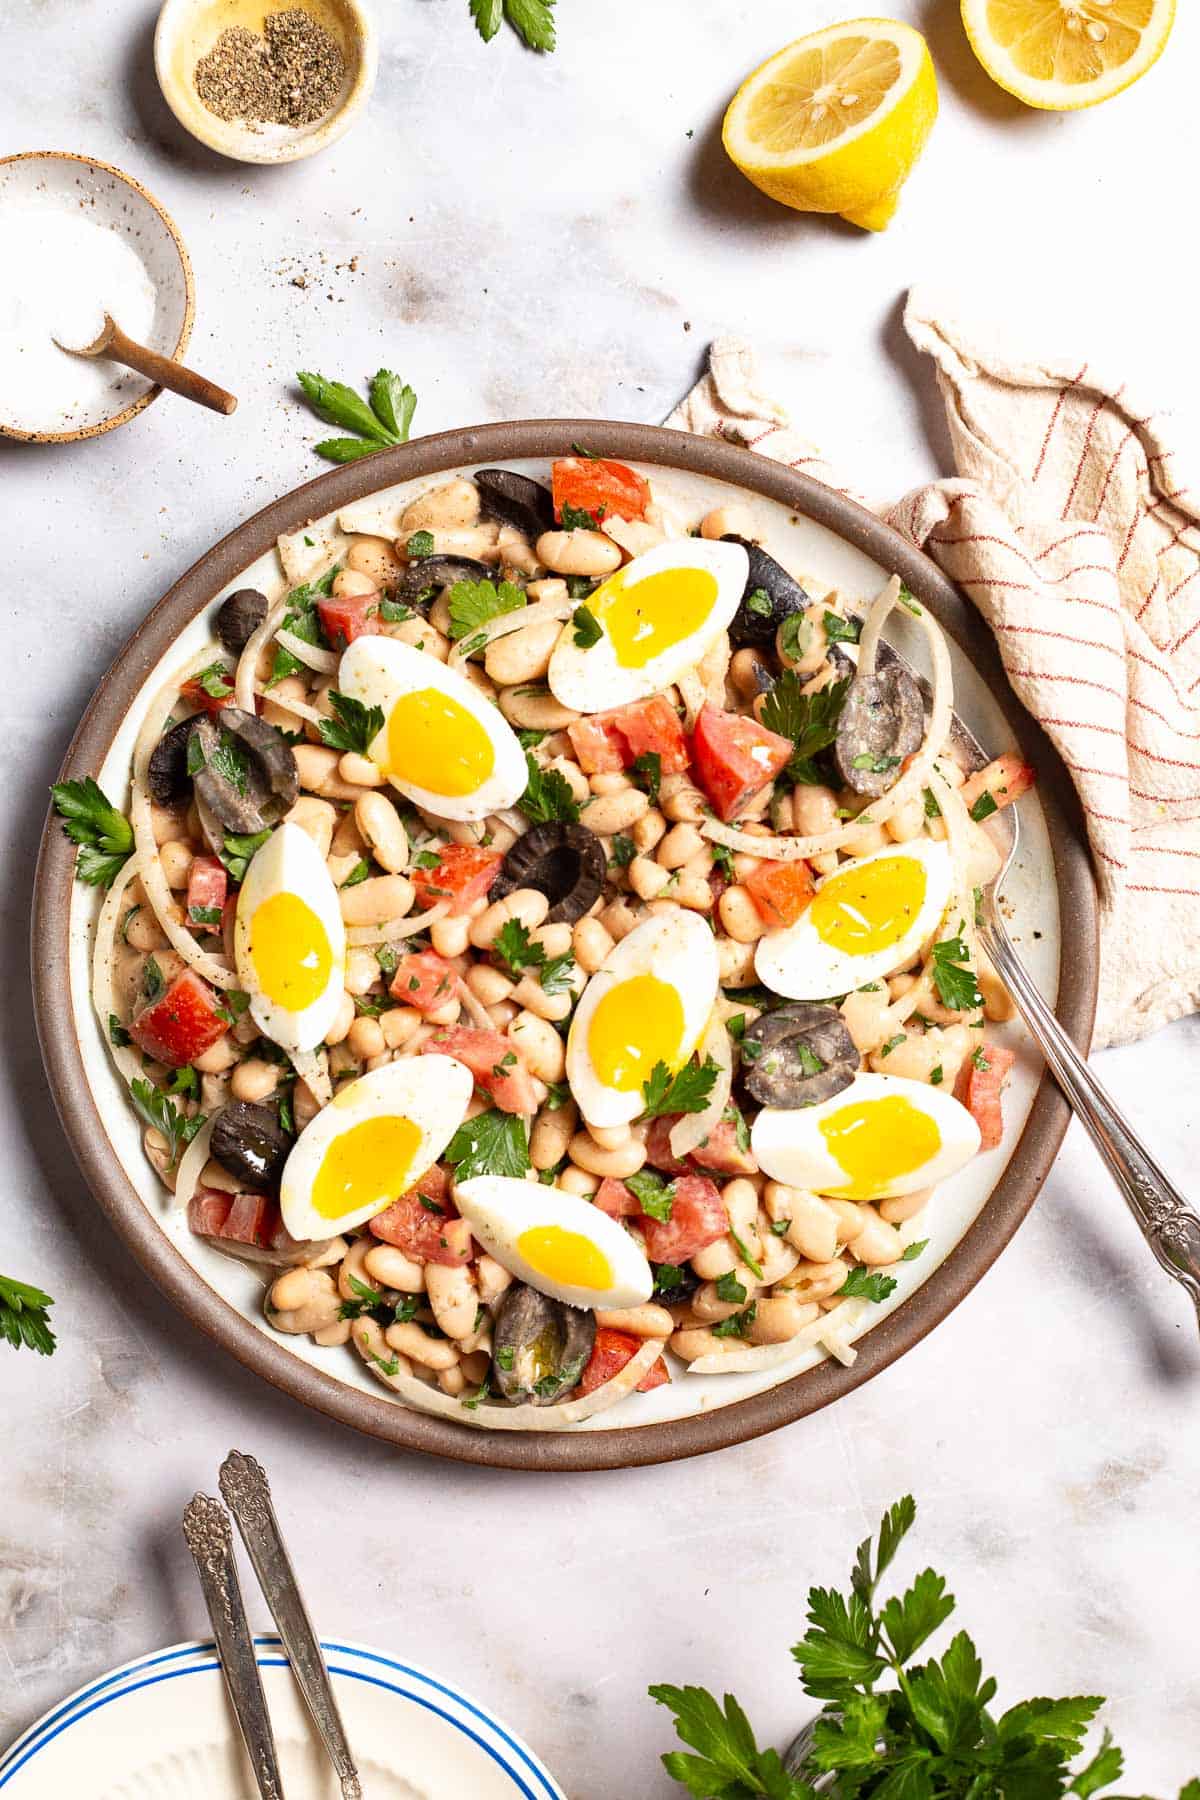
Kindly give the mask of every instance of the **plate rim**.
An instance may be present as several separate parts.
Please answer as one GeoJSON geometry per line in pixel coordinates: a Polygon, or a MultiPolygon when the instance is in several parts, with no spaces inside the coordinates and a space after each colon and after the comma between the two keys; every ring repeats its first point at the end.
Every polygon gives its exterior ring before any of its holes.
{"type": "MultiPolygon", "coordinates": [[[[62,1006],[68,962],[73,851],[48,808],[35,871],[30,950],[35,1019],[48,1080],[64,1130],[91,1194],[143,1269],[179,1311],[248,1368],[313,1410],[402,1448],[484,1466],[548,1472],[586,1472],[669,1462],[742,1443],[819,1410],[883,1371],[913,1347],[966,1298],[1014,1235],[1049,1173],[1072,1115],[1044,1070],[1020,1137],[979,1215],[941,1265],[909,1299],[862,1338],[850,1369],[830,1359],[758,1394],[687,1418],[593,1433],[490,1433],[362,1392],[305,1363],[269,1338],[203,1280],[170,1241],[133,1187],[108,1141],[81,1055],[72,1005],[62,1006]]],[[[281,535],[401,482],[476,464],[567,455],[582,440],[600,454],[704,475],[788,506],[897,574],[934,615],[985,682],[1028,760],[1039,768],[1038,797],[1046,817],[1062,916],[1072,921],[1071,955],[1061,954],[1056,1015],[1083,1054],[1088,1052],[1095,1015],[1099,973],[1099,906],[1081,805],[1058,752],[1009,687],[994,639],[979,614],[924,552],[865,508],[812,478],[734,444],[661,427],[584,419],[538,419],[450,429],[357,460],[300,485],[237,526],[195,561],[134,630],[99,683],[66,752],[58,780],[96,773],[152,668],[190,621],[281,535]]]]}
{"type": "MultiPolygon", "coordinates": [[[[215,1672],[221,1664],[214,1639],[184,1640],[132,1659],[87,1682],[41,1716],[0,1753],[0,1788],[4,1787],[41,1750],[94,1711],[157,1682],[195,1671],[186,1667],[125,1687],[127,1679],[168,1662],[184,1663],[188,1658],[197,1667],[215,1672]]],[[[526,1776],[534,1777],[544,1791],[529,1800],[567,1800],[555,1776],[523,1737],[486,1705],[418,1663],[402,1661],[380,1650],[339,1635],[318,1638],[327,1662],[335,1656],[349,1656],[380,1665],[435,1690],[473,1716],[501,1739],[524,1767],[526,1775],[505,1769],[524,1785],[526,1776]]],[[[257,1664],[265,1668],[290,1666],[290,1659],[278,1633],[253,1633],[257,1664]],[[258,1651],[278,1652],[264,1657],[258,1651]]],[[[330,1663],[332,1671],[385,1686],[368,1674],[357,1676],[330,1663]]],[[[416,1704],[426,1704],[396,1689],[388,1690],[416,1704]]],[[[475,1733],[450,1721],[474,1739],[475,1733]]]]}

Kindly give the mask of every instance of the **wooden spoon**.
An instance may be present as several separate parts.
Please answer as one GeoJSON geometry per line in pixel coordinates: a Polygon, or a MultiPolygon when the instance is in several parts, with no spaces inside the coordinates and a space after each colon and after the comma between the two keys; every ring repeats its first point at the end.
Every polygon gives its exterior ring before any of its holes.
{"type": "Polygon", "coordinates": [[[160,386],[208,408],[226,415],[232,414],[238,403],[236,397],[196,372],[130,339],[106,312],[103,329],[89,345],[71,346],[54,339],[59,348],[72,355],[87,358],[106,357],[134,370],[160,386]]]}

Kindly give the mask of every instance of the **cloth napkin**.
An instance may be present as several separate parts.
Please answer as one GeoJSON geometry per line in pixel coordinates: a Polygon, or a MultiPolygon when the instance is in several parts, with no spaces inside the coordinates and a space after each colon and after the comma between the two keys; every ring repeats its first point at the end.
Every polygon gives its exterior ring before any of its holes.
{"type": "MultiPolygon", "coordinates": [[[[914,489],[893,505],[873,508],[930,555],[970,598],[994,631],[1012,688],[1054,742],[1078,789],[1085,814],[1101,901],[1101,982],[1096,1046],[1130,1041],[1200,1006],[1200,488],[1190,487],[1171,447],[1166,420],[1105,369],[1067,360],[1020,360],[913,290],[904,317],[910,339],[932,358],[952,440],[957,476],[914,489]]],[[[815,447],[793,430],[785,410],[757,388],[753,351],[739,339],[714,342],[704,376],[666,422],[670,427],[731,440],[858,498],[815,447]]]]}

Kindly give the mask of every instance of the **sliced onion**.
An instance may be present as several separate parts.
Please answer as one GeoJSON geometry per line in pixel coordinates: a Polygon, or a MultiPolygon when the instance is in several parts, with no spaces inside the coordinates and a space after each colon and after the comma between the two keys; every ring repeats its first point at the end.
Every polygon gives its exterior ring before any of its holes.
{"type": "Polygon", "coordinates": [[[281,628],[275,632],[275,640],[306,666],[319,673],[332,674],[336,672],[341,658],[334,652],[312,645],[289,630],[281,628]]]}
{"type": "Polygon", "coordinates": [[[109,1032],[109,1017],[119,1017],[113,981],[116,936],[127,890],[140,872],[140,860],[135,851],[126,862],[109,888],[97,918],[92,957],[92,1000],[105,1038],[116,1066],[127,1081],[140,1077],[144,1071],[140,1055],[130,1046],[113,1046],[109,1032]]]}
{"type": "Polygon", "coordinates": [[[302,702],[272,692],[265,684],[257,683],[254,689],[255,695],[265,698],[285,712],[316,725],[328,719],[328,715],[323,715],[314,707],[302,702]]]}
{"type": "Polygon", "coordinates": [[[878,649],[883,627],[899,598],[902,584],[898,576],[893,575],[872,604],[863,625],[860,635],[858,648],[857,671],[860,675],[870,675],[874,673],[878,649]]]}
{"type": "Polygon", "coordinates": [[[555,1405],[540,1407],[526,1404],[511,1406],[483,1400],[474,1408],[407,1373],[385,1374],[358,1341],[356,1328],[351,1335],[361,1356],[380,1381],[415,1408],[482,1429],[513,1431],[552,1432],[577,1425],[604,1411],[636,1389],[663,1352],[664,1340],[648,1339],[618,1374],[585,1396],[555,1405]]]}
{"type": "Polygon", "coordinates": [[[838,849],[865,823],[882,823],[927,785],[936,757],[940,754],[950,729],[953,704],[953,678],[948,650],[942,633],[925,606],[916,615],[930,646],[933,667],[931,712],[923,743],[894,787],[878,799],[872,800],[862,813],[830,831],[806,837],[756,837],[714,819],[706,820],[700,829],[705,836],[736,851],[780,861],[806,859],[838,849]]]}
{"type": "Polygon", "coordinates": [[[239,657],[234,680],[236,705],[246,713],[254,713],[257,675],[259,659],[263,647],[275,633],[287,611],[287,603],[285,598],[270,607],[263,621],[250,636],[239,657]]]}
{"type": "Polygon", "coordinates": [[[277,548],[285,576],[292,587],[309,582],[327,573],[346,548],[347,538],[337,525],[327,519],[302,526],[295,532],[280,535],[277,539],[277,548]]]}
{"type": "Polygon", "coordinates": [[[689,733],[694,729],[698,716],[704,705],[707,697],[705,685],[697,667],[693,666],[681,672],[675,683],[684,705],[684,730],[689,733]]]}
{"type": "Polygon", "coordinates": [[[321,1108],[332,1100],[333,1090],[328,1064],[328,1058],[325,1049],[291,1052],[291,1061],[298,1076],[304,1080],[321,1108]]]}
{"type": "Polygon", "coordinates": [[[347,945],[354,947],[372,947],[419,933],[450,911],[450,901],[441,901],[423,912],[392,920],[379,925],[348,927],[346,931],[347,945]]]}
{"type": "Polygon", "coordinates": [[[669,1146],[673,1157],[681,1160],[703,1143],[721,1121],[732,1090],[733,1070],[732,1050],[726,1026],[714,1013],[711,1017],[699,1045],[701,1061],[710,1056],[716,1063],[718,1071],[706,1106],[701,1112],[682,1115],[669,1131],[669,1146]]]}
{"type": "Polygon", "coordinates": [[[530,829],[531,821],[518,807],[510,807],[502,810],[492,816],[495,822],[503,825],[514,832],[518,837],[522,836],[530,829]]]}
{"type": "Polygon", "coordinates": [[[223,988],[234,985],[235,975],[227,965],[203,950],[193,934],[172,916],[173,897],[161,864],[154,834],[148,778],[151,757],[183,683],[211,660],[211,648],[196,654],[158,691],[148,708],[134,747],[130,810],[143,885],[155,917],[170,943],[188,965],[213,985],[223,988]]]}
{"type": "Polygon", "coordinates": [[[174,1199],[176,1210],[186,1208],[200,1184],[200,1177],[209,1159],[210,1144],[217,1117],[215,1113],[206,1122],[187,1147],[178,1166],[174,1199]]]}
{"type": "Polygon", "coordinates": [[[461,976],[457,982],[457,995],[463,1007],[477,1027],[488,1032],[494,1032],[496,1028],[495,1023],[486,1009],[461,976]]]}
{"type": "Polygon", "coordinates": [[[469,644],[473,654],[477,649],[482,650],[498,639],[525,627],[547,621],[564,621],[571,617],[577,603],[568,596],[561,599],[548,599],[499,615],[467,633],[452,646],[447,660],[449,666],[459,668],[468,658],[462,646],[469,644]]]}
{"type": "Polygon", "coordinates": [[[868,1302],[851,1299],[842,1303],[801,1329],[795,1336],[783,1343],[747,1347],[737,1351],[706,1354],[688,1364],[688,1373],[703,1374],[748,1372],[775,1367],[792,1359],[800,1349],[816,1344],[823,1344],[832,1322],[839,1319],[848,1325],[853,1325],[868,1302]]]}

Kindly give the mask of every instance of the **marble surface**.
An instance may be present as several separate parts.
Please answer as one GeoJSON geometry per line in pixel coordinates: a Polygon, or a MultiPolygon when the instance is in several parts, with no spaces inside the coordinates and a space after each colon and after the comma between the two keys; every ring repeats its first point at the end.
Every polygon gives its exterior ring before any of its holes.
{"type": "MultiPolygon", "coordinates": [[[[144,611],[217,535],[318,468],[290,378],[299,365],[357,380],[385,360],[418,388],[421,429],[538,412],[660,418],[690,380],[710,336],[734,328],[757,341],[770,382],[870,492],[898,492],[945,465],[937,404],[898,328],[902,291],[918,276],[1008,319],[1036,350],[1064,348],[1119,364],[1151,399],[1195,403],[1192,284],[1170,279],[1179,169],[1195,165],[1200,133],[1188,78],[1200,53],[1200,16],[1184,7],[1165,62],[1139,89],[1095,115],[1037,117],[989,86],[972,63],[952,0],[894,0],[896,12],[927,29],[942,79],[943,118],[886,238],[782,214],[725,167],[718,143],[719,112],[741,73],[799,29],[851,10],[844,2],[672,0],[626,9],[562,0],[562,51],[539,62],[506,37],[484,50],[460,0],[388,0],[379,86],[368,117],[328,155],[287,169],[241,169],[186,141],[156,94],[150,59],[152,12],[137,0],[0,0],[0,152],[62,147],[113,161],[141,177],[177,217],[194,256],[199,300],[191,360],[242,396],[231,422],[162,399],[122,433],[56,451],[0,444],[6,530],[3,863],[0,1267],[52,1290],[62,1348],[50,1363],[0,1352],[0,1741],[110,1664],[204,1628],[176,1520],[232,1443],[257,1452],[268,1466],[321,1627],[404,1651],[482,1694],[545,1756],[575,1800],[675,1793],[655,1762],[671,1733],[643,1691],[656,1678],[737,1687],[768,1740],[784,1738],[809,1712],[789,1660],[809,1582],[835,1579],[885,1503],[911,1488],[923,1507],[915,1555],[944,1569],[1006,1697],[1049,1691],[1105,1693],[1136,1791],[1169,1791],[1200,1764],[1200,1687],[1194,1651],[1200,1344],[1184,1295],[1156,1271],[1092,1152],[1073,1131],[1031,1219],[969,1301],[903,1362],[831,1411],[715,1458],[661,1469],[542,1482],[408,1459],[315,1418],[245,1375],[162,1302],[96,1216],[62,1142],[42,1076],[29,1011],[26,947],[30,879],[47,784],[102,668],[144,611]]],[[[1103,1075],[1181,1179],[1195,1168],[1200,1020],[1100,1058],[1103,1075]]]]}

